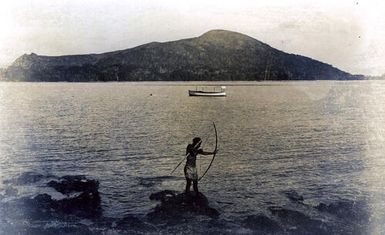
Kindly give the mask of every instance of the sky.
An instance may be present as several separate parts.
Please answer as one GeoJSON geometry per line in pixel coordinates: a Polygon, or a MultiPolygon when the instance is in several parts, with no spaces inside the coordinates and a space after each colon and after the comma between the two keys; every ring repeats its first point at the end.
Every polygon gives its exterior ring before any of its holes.
{"type": "Polygon", "coordinates": [[[18,57],[25,53],[35,53],[41,55],[58,55],[99,53],[129,48],[154,41],[163,42],[198,36],[212,29],[224,29],[246,34],[285,52],[303,55],[332,65],[343,70],[354,74],[377,75],[385,74],[385,1],[381,0],[268,0],[239,0],[235,1],[219,0],[196,0],[192,1],[174,0],[92,0],[62,0],[58,1],[48,0],[1,0],[0,5],[0,67],[7,67],[18,57]]]}

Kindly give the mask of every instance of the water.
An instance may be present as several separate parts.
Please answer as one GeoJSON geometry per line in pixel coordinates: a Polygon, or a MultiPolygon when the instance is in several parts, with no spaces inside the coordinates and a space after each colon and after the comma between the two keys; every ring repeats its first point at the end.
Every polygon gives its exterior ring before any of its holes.
{"type": "MultiPolygon", "coordinates": [[[[331,215],[317,212],[314,207],[321,203],[329,204],[347,200],[354,203],[363,203],[365,207],[362,233],[374,234],[385,232],[385,123],[385,81],[316,81],[312,82],[293,82],[235,83],[227,84],[227,98],[188,97],[187,90],[195,87],[190,83],[0,83],[0,179],[3,192],[8,186],[3,182],[17,178],[21,173],[30,172],[49,176],[82,175],[99,181],[104,218],[121,218],[130,213],[142,219],[157,204],[147,199],[151,193],[167,189],[180,191],[184,189],[183,165],[170,177],[171,170],[183,159],[186,145],[196,136],[202,137],[204,150],[211,151],[215,148],[215,137],[212,122],[216,124],[218,135],[218,152],[212,166],[199,185],[200,189],[207,197],[211,205],[221,213],[220,220],[232,227],[220,230],[222,225],[217,226],[216,231],[246,233],[253,232],[242,222],[247,216],[261,214],[277,219],[271,213],[271,206],[299,211],[310,218],[317,218],[327,224],[339,222],[331,215]],[[303,196],[306,207],[290,200],[286,194],[289,190],[303,196]]],[[[42,189],[42,185],[12,186],[18,190],[15,198],[37,195],[42,189]]],[[[204,171],[210,162],[212,156],[202,156],[199,161],[199,172],[204,171]]],[[[189,227],[205,219],[197,218],[184,225],[189,227]]],[[[189,231],[201,232],[211,228],[203,226],[202,230],[189,231]]],[[[11,198],[3,196],[3,202],[11,198]]],[[[161,227],[159,231],[170,232],[161,227]]]]}

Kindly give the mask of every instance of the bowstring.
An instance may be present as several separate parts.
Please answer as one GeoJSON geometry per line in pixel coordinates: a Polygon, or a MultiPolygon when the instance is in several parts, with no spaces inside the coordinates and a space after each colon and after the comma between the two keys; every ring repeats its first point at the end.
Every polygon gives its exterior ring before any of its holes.
{"type": "MultiPolygon", "coordinates": [[[[206,132],[205,134],[206,138],[205,136],[205,140],[203,143],[202,141],[201,148],[204,150],[203,146],[205,142],[206,144],[207,142],[211,136],[212,134],[211,130],[212,128],[211,126],[206,132]]],[[[199,160],[198,162],[199,166],[199,173],[203,172],[202,171],[201,169],[202,165],[201,162],[203,161],[199,160]]]]}

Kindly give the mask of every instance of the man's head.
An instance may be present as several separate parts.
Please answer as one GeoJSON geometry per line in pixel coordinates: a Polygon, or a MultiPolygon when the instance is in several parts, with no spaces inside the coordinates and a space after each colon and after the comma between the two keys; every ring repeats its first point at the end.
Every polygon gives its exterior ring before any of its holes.
{"type": "Polygon", "coordinates": [[[193,146],[197,148],[198,147],[201,145],[201,138],[197,137],[193,138],[192,142],[193,140],[193,146]]]}

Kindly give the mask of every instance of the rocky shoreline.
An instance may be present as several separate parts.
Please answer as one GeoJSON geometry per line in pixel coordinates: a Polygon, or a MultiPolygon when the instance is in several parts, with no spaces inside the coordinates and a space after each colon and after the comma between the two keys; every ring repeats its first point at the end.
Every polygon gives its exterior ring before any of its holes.
{"type": "Polygon", "coordinates": [[[14,179],[2,182],[8,186],[0,193],[0,233],[5,234],[102,234],[107,231],[113,231],[118,234],[156,234],[161,232],[182,233],[203,233],[201,223],[213,233],[232,234],[240,232],[248,234],[337,234],[365,234],[368,230],[368,218],[366,204],[347,200],[327,204],[323,203],[313,206],[306,204],[303,197],[293,190],[282,192],[296,207],[278,206],[271,206],[267,208],[270,213],[264,214],[250,215],[233,221],[229,221],[221,217],[220,208],[215,208],[211,206],[206,196],[201,193],[198,195],[181,193],[171,190],[164,190],[150,194],[149,200],[160,202],[144,217],[133,214],[127,214],[120,218],[104,217],[102,208],[98,181],[77,175],[69,175],[60,177],[35,174],[27,172],[14,179]],[[49,188],[54,189],[60,196],[41,193],[31,197],[26,196],[18,197],[17,185],[28,185],[42,181],[49,188]],[[300,212],[300,208],[304,209],[307,213],[300,212]],[[199,223],[195,222],[196,218],[200,218],[199,223]]]}

